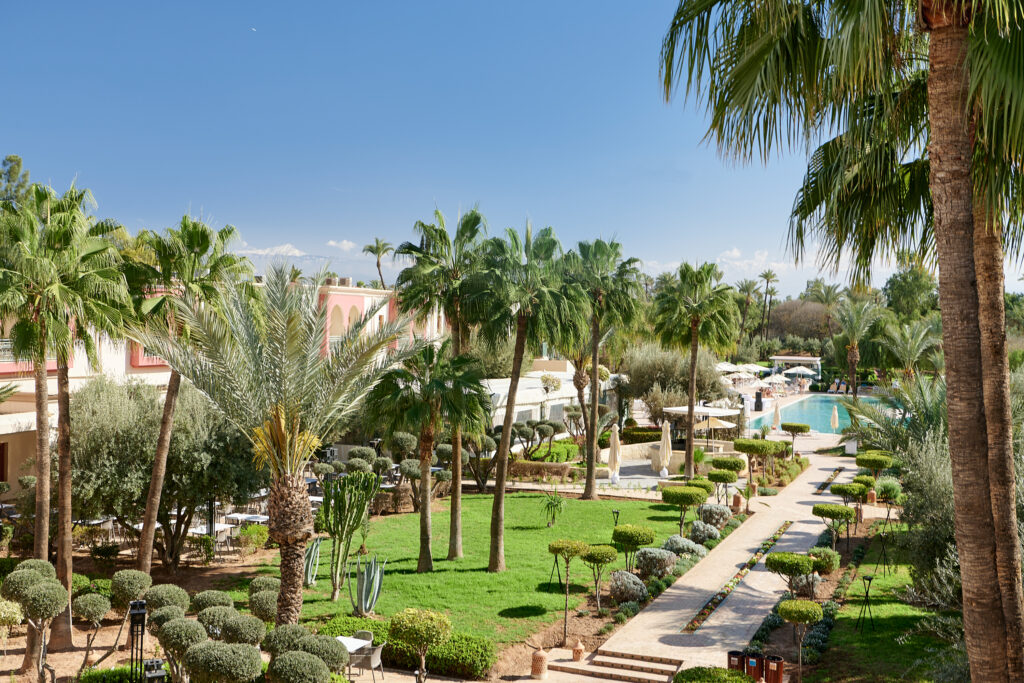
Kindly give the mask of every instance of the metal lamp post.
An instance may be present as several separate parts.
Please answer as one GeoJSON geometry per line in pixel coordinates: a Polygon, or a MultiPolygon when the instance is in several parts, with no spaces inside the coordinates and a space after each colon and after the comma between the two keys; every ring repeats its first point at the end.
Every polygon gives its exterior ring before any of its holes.
{"type": "Polygon", "coordinates": [[[145,629],[147,613],[146,603],[143,599],[130,602],[129,615],[130,675],[131,681],[139,681],[143,680],[144,642],[145,629]]]}

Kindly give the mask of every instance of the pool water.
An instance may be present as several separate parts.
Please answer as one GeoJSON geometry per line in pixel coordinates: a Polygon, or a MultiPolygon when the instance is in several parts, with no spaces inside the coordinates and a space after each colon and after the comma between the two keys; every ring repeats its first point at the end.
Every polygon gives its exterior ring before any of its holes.
{"type": "MultiPolygon", "coordinates": [[[[849,415],[845,408],[840,402],[840,396],[821,394],[815,394],[780,409],[781,422],[787,422],[808,424],[813,431],[824,433],[839,433],[851,423],[849,415]],[[834,405],[838,407],[838,419],[839,427],[836,431],[831,428],[831,418],[834,405]]],[[[763,425],[771,425],[773,421],[773,410],[750,421],[750,428],[757,430],[763,425]]],[[[872,401],[877,400],[869,397],[860,397],[864,401],[872,401]]]]}

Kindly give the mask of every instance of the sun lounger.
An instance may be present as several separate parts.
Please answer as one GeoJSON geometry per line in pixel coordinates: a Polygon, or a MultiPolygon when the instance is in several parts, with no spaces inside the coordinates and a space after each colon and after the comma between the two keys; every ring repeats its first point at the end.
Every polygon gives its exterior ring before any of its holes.
{"type": "Polygon", "coordinates": [[[847,385],[845,381],[843,381],[840,385],[837,393],[842,394],[846,394],[847,392],[847,385]]]}
{"type": "Polygon", "coordinates": [[[831,385],[827,391],[828,394],[834,394],[837,392],[838,380],[835,380],[831,385]]]}

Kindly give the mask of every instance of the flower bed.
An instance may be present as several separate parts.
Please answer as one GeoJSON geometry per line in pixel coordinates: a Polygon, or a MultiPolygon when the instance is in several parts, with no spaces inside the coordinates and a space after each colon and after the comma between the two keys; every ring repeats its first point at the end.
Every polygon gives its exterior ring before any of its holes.
{"type": "Polygon", "coordinates": [[[698,630],[701,626],[728,596],[758,562],[765,556],[794,522],[786,520],[773,535],[762,544],[758,551],[754,553],[742,568],[712,597],[689,623],[683,629],[683,633],[692,633],[698,630]]]}
{"type": "Polygon", "coordinates": [[[845,468],[843,467],[837,467],[832,473],[826,481],[820,484],[815,492],[815,495],[821,495],[827,491],[832,483],[836,478],[845,468]]]}

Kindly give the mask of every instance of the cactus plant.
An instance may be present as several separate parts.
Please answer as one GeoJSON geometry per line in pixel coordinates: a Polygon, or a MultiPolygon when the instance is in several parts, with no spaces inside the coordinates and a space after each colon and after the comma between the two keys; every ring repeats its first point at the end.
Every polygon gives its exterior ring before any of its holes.
{"type": "Polygon", "coordinates": [[[374,473],[351,472],[343,480],[325,483],[324,499],[322,508],[324,529],[333,539],[330,560],[332,587],[331,601],[337,601],[344,578],[343,570],[347,565],[353,536],[360,528],[369,507],[379,491],[380,477],[374,473]]]}
{"type": "MultiPolygon", "coordinates": [[[[380,596],[384,571],[387,560],[379,564],[376,555],[363,566],[359,557],[357,555],[356,579],[355,594],[353,594],[353,581],[350,580],[348,586],[350,599],[356,616],[362,617],[372,614],[376,603],[380,596]]],[[[346,564],[346,574],[348,574],[348,568],[346,564]]]]}
{"type": "Polygon", "coordinates": [[[321,538],[313,538],[305,550],[304,565],[304,585],[307,587],[313,587],[316,583],[316,578],[319,567],[319,563],[321,538]]]}

